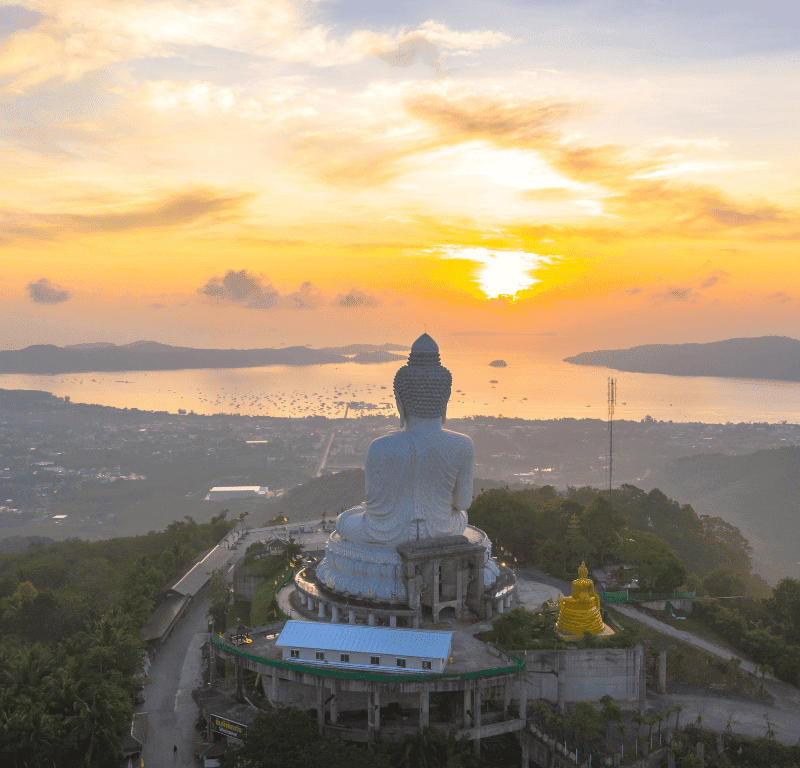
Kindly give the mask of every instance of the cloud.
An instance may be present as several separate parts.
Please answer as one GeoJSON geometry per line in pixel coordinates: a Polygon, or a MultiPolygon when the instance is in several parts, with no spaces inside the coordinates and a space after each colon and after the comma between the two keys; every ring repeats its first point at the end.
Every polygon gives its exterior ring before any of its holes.
{"type": "Polygon", "coordinates": [[[288,295],[284,298],[284,303],[293,306],[297,309],[315,309],[323,303],[323,297],[321,292],[309,281],[303,282],[298,290],[288,295]]]}
{"type": "Polygon", "coordinates": [[[670,286],[663,291],[653,294],[653,298],[659,301],[668,301],[691,302],[695,301],[699,296],[691,286],[670,286]]]}
{"type": "Polygon", "coordinates": [[[701,282],[700,287],[704,289],[712,287],[718,283],[727,281],[730,277],[730,274],[720,269],[716,269],[706,278],[701,282]]]}
{"type": "Polygon", "coordinates": [[[636,285],[637,286],[631,286],[626,289],[625,293],[629,295],[635,295],[640,294],[642,290],[640,286],[636,285]]]}
{"type": "Polygon", "coordinates": [[[197,292],[211,297],[253,308],[264,309],[274,307],[277,303],[279,295],[271,283],[264,283],[263,277],[250,275],[245,268],[239,271],[228,270],[223,277],[213,277],[197,292]]]}
{"type": "Polygon", "coordinates": [[[365,293],[355,288],[351,288],[347,294],[338,294],[334,301],[340,306],[350,308],[368,306],[373,306],[379,303],[377,297],[365,293]]]}
{"type": "Polygon", "coordinates": [[[716,221],[727,226],[736,227],[765,222],[774,222],[783,220],[782,212],[775,206],[766,206],[758,209],[754,209],[748,212],[729,204],[709,204],[705,213],[716,221]]]}
{"type": "Polygon", "coordinates": [[[767,300],[782,304],[787,302],[793,299],[791,295],[783,291],[778,291],[780,292],[775,292],[766,296],[767,300]]]}
{"type": "Polygon", "coordinates": [[[437,94],[429,94],[409,99],[405,106],[411,115],[434,126],[452,142],[482,138],[508,146],[533,148],[553,145],[559,137],[555,124],[584,112],[584,108],[570,102],[546,101],[530,101],[525,103],[505,105],[485,98],[472,96],[454,100],[448,100],[437,94]]]}
{"type": "Polygon", "coordinates": [[[420,35],[415,35],[404,40],[393,50],[378,54],[378,57],[392,66],[407,68],[419,61],[428,65],[436,71],[437,75],[442,76],[450,73],[444,67],[441,60],[439,49],[434,43],[420,35]]]}
{"type": "MultiPolygon", "coordinates": [[[[105,212],[90,214],[48,214],[10,210],[0,211],[0,219],[3,223],[4,240],[10,240],[14,238],[38,240],[53,240],[65,233],[111,233],[147,229],[180,226],[216,216],[230,216],[253,197],[249,194],[221,196],[209,189],[197,189],[170,195],[159,201],[117,212],[105,212]]],[[[113,205],[109,203],[105,206],[109,208],[113,205]]]]}
{"type": "Polygon", "coordinates": [[[34,303],[45,304],[55,304],[62,303],[68,300],[71,296],[70,292],[64,288],[54,284],[48,279],[43,277],[38,280],[27,285],[30,298],[34,303]]]}

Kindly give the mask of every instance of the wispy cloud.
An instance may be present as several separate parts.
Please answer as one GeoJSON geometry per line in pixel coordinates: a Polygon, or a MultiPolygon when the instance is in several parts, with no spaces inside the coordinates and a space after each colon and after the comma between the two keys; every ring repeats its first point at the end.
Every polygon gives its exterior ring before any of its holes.
{"type": "Polygon", "coordinates": [[[231,216],[252,198],[252,194],[220,195],[211,190],[201,189],[187,192],[178,192],[155,202],[143,204],[135,207],[127,206],[121,210],[109,210],[120,206],[107,203],[105,211],[89,214],[57,213],[47,214],[14,210],[0,211],[0,217],[4,222],[5,237],[9,239],[52,240],[66,233],[117,233],[141,229],[170,228],[222,216],[231,216]]]}

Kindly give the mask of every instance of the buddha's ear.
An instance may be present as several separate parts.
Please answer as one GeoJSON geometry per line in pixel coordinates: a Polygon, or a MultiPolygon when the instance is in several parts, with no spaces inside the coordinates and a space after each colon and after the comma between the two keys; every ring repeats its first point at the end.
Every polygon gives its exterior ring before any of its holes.
{"type": "Polygon", "coordinates": [[[446,421],[447,403],[445,403],[443,410],[441,421],[443,425],[444,425],[446,421]]]}
{"type": "Polygon", "coordinates": [[[406,422],[406,416],[402,402],[397,392],[395,390],[395,399],[400,418],[400,428],[402,429],[406,422]]]}

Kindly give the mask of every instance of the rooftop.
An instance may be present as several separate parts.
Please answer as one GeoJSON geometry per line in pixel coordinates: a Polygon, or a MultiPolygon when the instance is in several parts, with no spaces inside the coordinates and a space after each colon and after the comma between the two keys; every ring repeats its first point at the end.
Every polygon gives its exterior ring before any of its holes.
{"type": "Polygon", "coordinates": [[[301,647],[335,651],[340,650],[355,652],[436,658],[447,659],[450,650],[452,639],[452,633],[448,632],[324,623],[296,621],[288,621],[275,643],[277,647],[301,647]]]}

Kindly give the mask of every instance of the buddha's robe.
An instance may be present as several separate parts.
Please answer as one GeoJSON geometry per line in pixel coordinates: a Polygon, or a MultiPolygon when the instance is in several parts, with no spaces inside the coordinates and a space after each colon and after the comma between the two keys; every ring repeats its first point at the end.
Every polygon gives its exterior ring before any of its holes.
{"type": "Polygon", "coordinates": [[[415,539],[464,534],[467,524],[466,510],[472,502],[473,470],[473,444],[468,436],[441,429],[440,423],[434,427],[429,424],[414,427],[374,440],[368,451],[366,463],[366,499],[364,503],[339,515],[337,519],[337,530],[342,538],[353,543],[390,547],[415,539]]]}

